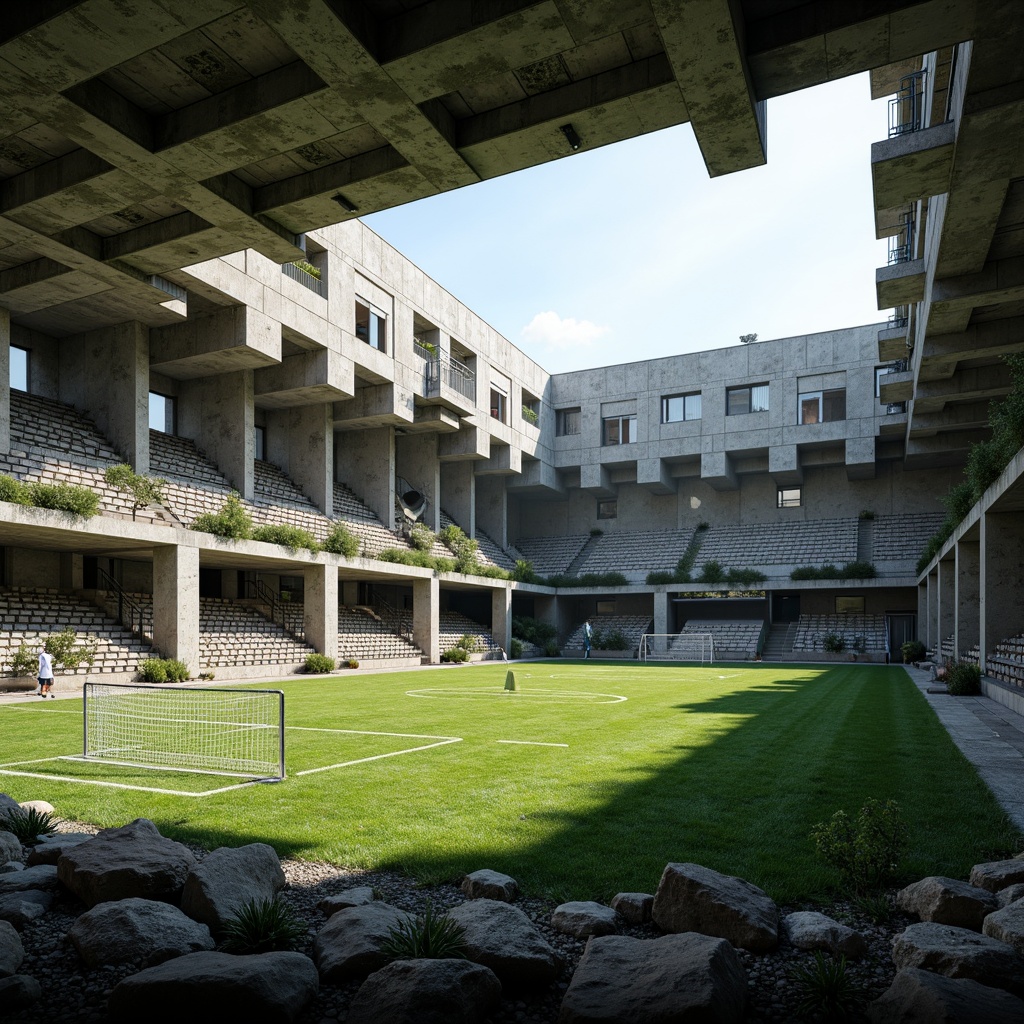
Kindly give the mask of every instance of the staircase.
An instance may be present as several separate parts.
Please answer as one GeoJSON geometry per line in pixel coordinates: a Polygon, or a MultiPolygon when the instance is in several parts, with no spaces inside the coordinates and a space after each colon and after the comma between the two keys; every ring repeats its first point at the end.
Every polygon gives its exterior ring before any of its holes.
{"type": "Polygon", "coordinates": [[[770,627],[762,651],[762,661],[784,661],[791,654],[797,626],[796,622],[776,624],[770,627]]]}
{"type": "Polygon", "coordinates": [[[857,547],[857,562],[873,562],[874,519],[862,518],[858,522],[857,547]]]}
{"type": "Polygon", "coordinates": [[[565,573],[570,576],[578,576],[580,568],[584,565],[591,551],[597,544],[601,535],[592,535],[575,557],[566,568],[565,573]]]}

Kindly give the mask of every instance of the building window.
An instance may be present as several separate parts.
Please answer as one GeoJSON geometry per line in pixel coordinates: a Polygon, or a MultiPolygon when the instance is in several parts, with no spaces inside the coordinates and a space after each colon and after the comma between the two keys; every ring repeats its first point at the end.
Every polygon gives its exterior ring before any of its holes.
{"type": "Polygon", "coordinates": [[[846,389],[826,390],[799,394],[799,424],[804,425],[844,420],[846,416],[846,389]]]}
{"type": "Polygon", "coordinates": [[[793,508],[801,506],[801,488],[779,488],[777,491],[777,508],[793,508]]]}
{"type": "Polygon", "coordinates": [[[254,458],[259,461],[265,461],[265,428],[257,425],[254,429],[254,458]]]}
{"type": "Polygon", "coordinates": [[[740,415],[768,411],[769,407],[769,384],[760,384],[727,389],[726,396],[726,415],[740,415]]]}
{"type": "Polygon", "coordinates": [[[492,386],[490,390],[490,413],[491,417],[503,423],[507,423],[507,395],[499,388],[492,386]]]}
{"type": "Polygon", "coordinates": [[[597,508],[597,520],[608,520],[617,518],[617,500],[611,499],[598,501],[597,508]]]}
{"type": "Polygon", "coordinates": [[[387,353],[387,318],[385,313],[372,305],[366,300],[357,297],[355,304],[355,333],[357,337],[379,351],[387,353]]]}
{"type": "Polygon", "coordinates": [[[522,418],[528,422],[534,425],[538,424],[540,415],[540,400],[524,390],[522,394],[522,418]]]}
{"type": "Polygon", "coordinates": [[[11,389],[28,393],[29,361],[29,351],[11,344],[9,350],[10,354],[9,369],[9,385],[11,389]]]}
{"type": "Polygon", "coordinates": [[[603,419],[603,445],[608,446],[622,445],[632,443],[636,440],[636,415],[610,417],[603,419]]]}
{"type": "Polygon", "coordinates": [[[667,423],[701,419],[701,393],[697,393],[662,396],[662,410],[661,417],[662,423],[667,423]]]}
{"type": "Polygon", "coordinates": [[[150,429],[172,435],[176,434],[176,402],[174,398],[154,392],[149,392],[149,425],[150,429]]]}
{"type": "Polygon", "coordinates": [[[556,436],[572,436],[580,434],[581,407],[574,407],[557,410],[556,415],[556,436]]]}

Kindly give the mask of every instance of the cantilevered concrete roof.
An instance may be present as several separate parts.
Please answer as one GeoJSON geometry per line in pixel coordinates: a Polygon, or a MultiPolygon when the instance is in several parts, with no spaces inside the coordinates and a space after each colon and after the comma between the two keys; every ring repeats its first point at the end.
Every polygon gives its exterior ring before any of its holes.
{"type": "MultiPolygon", "coordinates": [[[[154,326],[179,319],[183,309],[165,275],[190,264],[249,247],[281,263],[299,258],[304,231],[538,164],[689,121],[712,176],[765,162],[765,99],[868,69],[882,69],[974,36],[982,13],[990,29],[1000,3],[888,0],[387,0],[39,0],[6,5],[0,27],[0,300],[16,321],[59,337],[134,318],[154,326]]],[[[964,271],[977,262],[966,255],[955,264],[964,271]]]]}

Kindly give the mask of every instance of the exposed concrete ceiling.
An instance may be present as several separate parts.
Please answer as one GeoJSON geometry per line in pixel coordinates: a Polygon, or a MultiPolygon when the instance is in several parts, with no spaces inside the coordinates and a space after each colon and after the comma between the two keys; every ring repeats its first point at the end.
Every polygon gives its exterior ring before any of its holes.
{"type": "Polygon", "coordinates": [[[765,162],[765,99],[868,69],[880,69],[975,35],[976,11],[994,4],[940,0],[689,0],[685,5],[665,0],[247,0],[47,0],[6,9],[0,37],[0,300],[16,321],[61,336],[135,317],[155,327],[181,319],[162,278],[184,266],[249,247],[281,263],[299,258],[301,232],[573,154],[564,126],[570,125],[584,150],[690,121],[711,175],[727,173],[765,162]]]}

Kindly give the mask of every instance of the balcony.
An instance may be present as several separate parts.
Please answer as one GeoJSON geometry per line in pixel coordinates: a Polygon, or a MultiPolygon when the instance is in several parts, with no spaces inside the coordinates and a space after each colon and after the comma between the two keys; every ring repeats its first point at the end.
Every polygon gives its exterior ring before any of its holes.
{"type": "Polygon", "coordinates": [[[423,397],[428,403],[447,405],[465,415],[472,414],[476,405],[476,390],[475,373],[465,364],[451,356],[434,352],[418,342],[414,342],[414,353],[424,361],[424,384],[423,397]]]}
{"type": "Polygon", "coordinates": [[[319,296],[325,298],[327,293],[326,283],[319,277],[295,263],[286,263],[282,265],[283,273],[319,296]]]}

